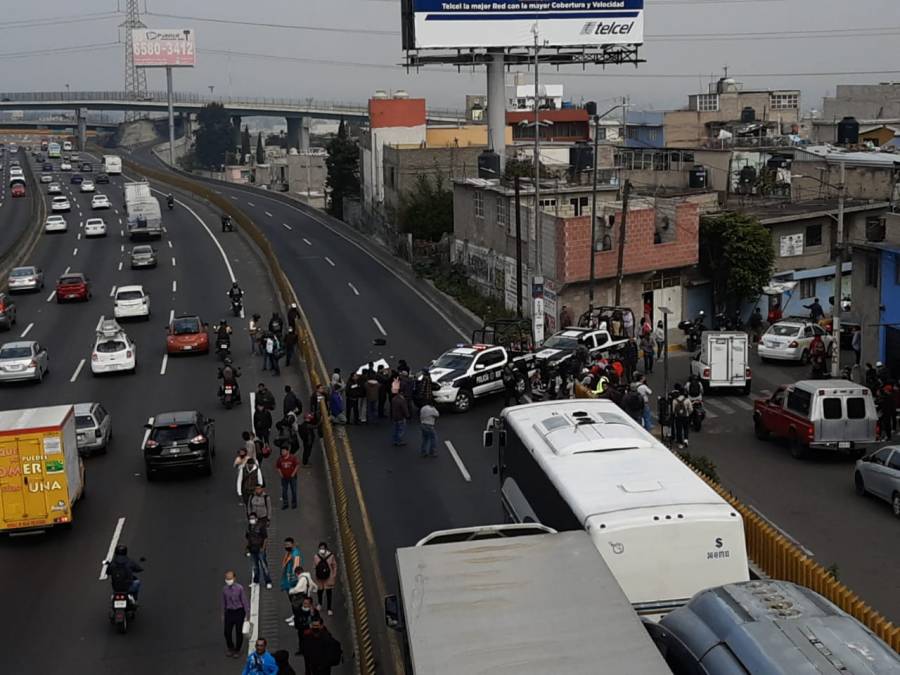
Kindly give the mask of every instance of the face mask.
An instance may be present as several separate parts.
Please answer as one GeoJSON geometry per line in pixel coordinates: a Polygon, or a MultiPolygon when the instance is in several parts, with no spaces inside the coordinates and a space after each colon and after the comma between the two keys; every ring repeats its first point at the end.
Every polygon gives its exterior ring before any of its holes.
{"type": "Polygon", "coordinates": [[[327,549],[323,547],[319,549],[318,552],[320,556],[324,556],[327,550],[327,549]]]}
{"type": "Polygon", "coordinates": [[[312,610],[311,609],[310,607],[302,607],[302,611],[308,613],[312,610]]]}
{"type": "Polygon", "coordinates": [[[225,579],[225,584],[229,586],[231,586],[234,584],[235,580],[233,579],[225,579]]]}

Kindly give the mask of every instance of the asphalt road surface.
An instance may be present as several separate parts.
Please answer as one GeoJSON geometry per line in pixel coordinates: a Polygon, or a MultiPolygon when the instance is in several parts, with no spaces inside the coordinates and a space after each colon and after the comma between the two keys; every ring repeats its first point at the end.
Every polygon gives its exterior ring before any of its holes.
{"type": "MultiPolygon", "coordinates": [[[[28,194],[19,198],[12,198],[10,191],[10,184],[9,169],[11,160],[18,160],[24,168],[27,153],[22,147],[17,154],[10,153],[8,147],[0,156],[0,164],[2,168],[0,172],[0,212],[0,255],[5,254],[12,246],[28,225],[30,219],[29,206],[31,199],[28,194]]],[[[40,189],[40,186],[28,185],[26,190],[40,189]]],[[[35,169],[34,174],[37,179],[38,173],[35,169]]],[[[45,192],[46,186],[42,186],[45,192]]]]}

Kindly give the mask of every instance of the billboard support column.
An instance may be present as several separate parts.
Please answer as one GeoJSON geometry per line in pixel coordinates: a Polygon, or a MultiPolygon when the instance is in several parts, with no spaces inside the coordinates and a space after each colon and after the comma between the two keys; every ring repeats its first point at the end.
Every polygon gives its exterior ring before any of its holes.
{"type": "Polygon", "coordinates": [[[505,170],[506,156],[505,136],[506,118],[505,65],[504,51],[500,49],[488,50],[491,58],[487,65],[487,85],[488,131],[490,149],[499,155],[501,175],[505,170]]]}
{"type": "Polygon", "coordinates": [[[169,162],[171,166],[175,166],[175,149],[174,145],[175,139],[174,114],[173,103],[173,80],[172,67],[166,66],[167,95],[168,116],[169,134],[169,162]]]}

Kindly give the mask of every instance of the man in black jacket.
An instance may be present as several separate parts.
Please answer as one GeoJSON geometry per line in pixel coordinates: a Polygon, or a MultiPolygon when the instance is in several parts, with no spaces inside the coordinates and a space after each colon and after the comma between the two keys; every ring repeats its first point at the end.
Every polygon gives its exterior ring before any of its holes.
{"type": "Polygon", "coordinates": [[[284,390],[285,394],[283,400],[283,416],[287,417],[287,414],[297,411],[302,411],[302,406],[298,398],[290,385],[285,385],[284,390]]]}
{"type": "Polygon", "coordinates": [[[270,434],[273,422],[271,412],[257,401],[256,410],[253,416],[253,423],[256,436],[261,440],[264,445],[269,445],[270,441],[270,434]]]}

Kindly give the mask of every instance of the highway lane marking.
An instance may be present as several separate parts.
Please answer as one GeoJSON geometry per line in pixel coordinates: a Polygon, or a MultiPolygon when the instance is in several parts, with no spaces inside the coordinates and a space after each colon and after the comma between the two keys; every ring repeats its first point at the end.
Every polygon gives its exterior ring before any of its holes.
{"type": "Polygon", "coordinates": [[[77,256],[78,250],[78,248],[76,247],[73,252],[73,256],[77,256]]]}
{"type": "MultiPolygon", "coordinates": [[[[101,563],[101,566],[99,578],[100,581],[107,579],[107,562],[112,560],[113,556],[125,523],[125,517],[119,517],[112,536],[106,556],[101,563]]],[[[149,433],[149,429],[145,431],[145,440],[146,442],[146,437],[149,433]]],[[[148,421],[152,423],[152,418],[148,421]]]]}
{"type": "Polygon", "coordinates": [[[716,419],[718,416],[718,414],[709,409],[707,405],[706,410],[706,418],[711,419],[716,419]]]}
{"type": "Polygon", "coordinates": [[[169,320],[170,325],[174,318],[174,309],[170,309],[169,320]]]}
{"type": "Polygon", "coordinates": [[[168,245],[171,250],[173,247],[172,241],[171,240],[167,240],[168,245]]]}
{"type": "Polygon", "coordinates": [[[247,202],[248,206],[256,208],[255,207],[255,203],[249,201],[247,202]]]}
{"type": "Polygon", "coordinates": [[[118,271],[121,271],[123,267],[123,263],[121,260],[118,264],[118,271]]]}
{"type": "Polygon", "coordinates": [[[21,334],[19,338],[25,338],[29,332],[30,332],[34,325],[34,323],[33,322],[28,324],[28,325],[21,334]]]}
{"type": "Polygon", "coordinates": [[[70,379],[70,383],[74,383],[77,379],[83,367],[85,362],[85,358],[82,358],[76,368],[71,378],[70,379]]]}
{"type": "Polygon", "coordinates": [[[123,243],[120,247],[120,251],[123,252],[125,251],[125,247],[123,243]]]}
{"type": "Polygon", "coordinates": [[[327,256],[323,259],[331,265],[329,266],[335,267],[335,263],[328,257],[327,256]]]}
{"type": "Polygon", "coordinates": [[[162,361],[160,372],[160,375],[165,375],[167,366],[168,358],[168,354],[164,354],[162,361]]]}
{"type": "Polygon", "coordinates": [[[234,200],[238,200],[238,197],[234,195],[230,195],[231,199],[234,200]]]}
{"type": "Polygon", "coordinates": [[[109,294],[109,297],[113,297],[115,294],[117,288],[118,287],[114,285],[114,287],[113,285],[109,294]]]}
{"type": "Polygon", "coordinates": [[[79,240],[80,242],[82,234],[79,232],[77,235],[77,240],[79,240]]]}
{"type": "Polygon", "coordinates": [[[291,226],[286,223],[282,223],[283,227],[290,231],[291,230],[292,230],[291,226]]]}
{"type": "Polygon", "coordinates": [[[99,332],[101,326],[104,320],[104,315],[101,315],[98,321],[97,325],[95,329],[95,332],[99,332]]]}
{"type": "Polygon", "coordinates": [[[359,292],[353,284],[354,283],[348,282],[348,285],[354,294],[354,295],[359,296],[360,294],[359,292]]]}
{"type": "Polygon", "coordinates": [[[55,290],[51,292],[51,293],[47,298],[46,302],[50,302],[54,299],[56,295],[56,291],[55,290]]]}
{"type": "Polygon", "coordinates": [[[120,230],[120,237],[124,238],[124,230],[120,230]]]}
{"type": "Polygon", "coordinates": [[[172,292],[175,293],[177,288],[177,284],[176,280],[173,280],[172,285],[172,292]]]}
{"type": "Polygon", "coordinates": [[[122,225],[123,223],[123,222],[122,218],[118,218],[118,224],[122,225]]]}
{"type": "Polygon", "coordinates": [[[70,267],[67,266],[64,272],[64,275],[69,273],[70,271],[70,267]]]}
{"type": "Polygon", "coordinates": [[[387,337],[387,333],[384,328],[380,322],[377,318],[373,316],[372,319],[376,326],[383,336],[387,337]]]}
{"type": "Polygon", "coordinates": [[[271,213],[267,211],[265,211],[265,213],[268,217],[272,217],[272,213],[271,213]]]}
{"type": "Polygon", "coordinates": [[[465,481],[467,482],[471,482],[471,477],[463,462],[457,452],[450,440],[446,440],[445,445],[453,458],[465,481]]]}
{"type": "Polygon", "coordinates": [[[311,241],[306,238],[303,238],[303,240],[308,246],[312,246],[313,245],[311,241]]]}
{"type": "Polygon", "coordinates": [[[176,261],[175,257],[173,257],[171,258],[172,266],[175,267],[176,265],[176,261]]]}

